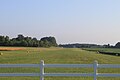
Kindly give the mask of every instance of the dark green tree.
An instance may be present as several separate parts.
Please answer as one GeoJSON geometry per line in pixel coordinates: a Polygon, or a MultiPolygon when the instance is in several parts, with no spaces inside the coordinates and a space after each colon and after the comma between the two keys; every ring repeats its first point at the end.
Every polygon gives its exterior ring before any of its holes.
{"type": "Polygon", "coordinates": [[[44,45],[44,46],[41,47],[47,47],[45,46],[50,47],[55,46],[56,47],[57,46],[56,39],[53,37],[43,37],[43,39],[42,37],[40,41],[42,41],[44,45]]]}
{"type": "Polygon", "coordinates": [[[22,40],[21,42],[20,40],[20,46],[28,47],[28,44],[26,40],[22,40]]]}
{"type": "Polygon", "coordinates": [[[4,36],[0,36],[0,46],[4,46],[5,44],[4,45],[5,41],[5,37],[4,36]]]}
{"type": "Polygon", "coordinates": [[[118,42],[115,46],[115,48],[120,48],[120,42],[118,42]]]}
{"type": "Polygon", "coordinates": [[[21,40],[24,40],[24,36],[21,34],[19,34],[17,38],[15,39],[19,41],[21,40]]]}
{"type": "Polygon", "coordinates": [[[7,46],[11,45],[10,44],[10,40],[8,36],[6,36],[5,39],[4,45],[7,46]]]}

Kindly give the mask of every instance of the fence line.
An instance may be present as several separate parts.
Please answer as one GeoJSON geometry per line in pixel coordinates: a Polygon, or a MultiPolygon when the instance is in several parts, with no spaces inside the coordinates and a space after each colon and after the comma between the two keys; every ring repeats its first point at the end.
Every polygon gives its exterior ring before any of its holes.
{"type": "Polygon", "coordinates": [[[120,68],[120,64],[98,64],[97,60],[96,62],[95,60],[93,64],[44,64],[44,62],[45,61],[41,60],[40,64],[0,64],[0,68],[8,68],[12,67],[10,68],[21,67],[29,67],[40,68],[40,73],[0,73],[0,76],[40,76],[40,80],[44,80],[44,77],[47,76],[89,76],[94,77],[94,80],[97,80],[97,77],[120,77],[120,76],[119,72],[118,74],[116,73],[98,73],[97,70],[99,68],[120,68]],[[92,73],[44,73],[44,68],[52,68],[50,67],[57,68],[93,68],[94,70],[94,72],[92,73]]]}

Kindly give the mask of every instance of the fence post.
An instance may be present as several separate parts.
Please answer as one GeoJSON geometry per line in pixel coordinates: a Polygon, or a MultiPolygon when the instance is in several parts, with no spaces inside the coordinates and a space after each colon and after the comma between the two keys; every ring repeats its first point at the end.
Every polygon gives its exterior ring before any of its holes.
{"type": "Polygon", "coordinates": [[[40,80],[44,80],[44,60],[41,60],[40,65],[40,80]]]}
{"type": "Polygon", "coordinates": [[[98,63],[95,59],[94,64],[94,80],[97,80],[97,69],[98,63]]]}

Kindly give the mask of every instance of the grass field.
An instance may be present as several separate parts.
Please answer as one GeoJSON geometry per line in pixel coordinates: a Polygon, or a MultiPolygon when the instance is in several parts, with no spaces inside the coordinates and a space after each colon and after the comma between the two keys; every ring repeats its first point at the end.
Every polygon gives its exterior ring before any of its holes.
{"type": "MultiPolygon", "coordinates": [[[[120,64],[120,57],[118,56],[114,56],[108,55],[98,54],[95,52],[91,52],[82,50],[78,48],[68,48],[70,49],[64,48],[23,48],[22,50],[8,51],[0,51],[4,55],[0,55],[0,64],[26,64],[32,63],[39,64],[40,62],[40,60],[44,60],[46,65],[48,63],[53,64],[57,63],[58,64],[62,63],[63,64],[84,64],[93,63],[95,59],[96,60],[101,64],[120,64]]],[[[64,68],[47,68],[46,67],[45,72],[57,72],[55,73],[61,72],[61,73],[63,72],[68,73],[66,72],[72,73],[72,72],[76,73],[83,72],[81,73],[87,72],[85,73],[92,72],[93,72],[93,69],[89,68],[68,68],[70,69],[64,68]]],[[[21,73],[34,72],[38,72],[40,71],[39,68],[0,68],[0,73],[6,73],[10,72],[11,73],[16,72],[21,73]]],[[[93,78],[91,77],[45,77],[45,80],[93,80],[93,78]]],[[[0,80],[39,80],[39,77],[0,77],[0,80]]],[[[98,72],[101,73],[120,73],[120,69],[98,69],[98,72]]],[[[116,78],[112,77],[113,78],[109,78],[99,77],[98,80],[120,80],[120,77],[116,78]]],[[[1,48],[3,48],[2,46],[1,48]]]]}

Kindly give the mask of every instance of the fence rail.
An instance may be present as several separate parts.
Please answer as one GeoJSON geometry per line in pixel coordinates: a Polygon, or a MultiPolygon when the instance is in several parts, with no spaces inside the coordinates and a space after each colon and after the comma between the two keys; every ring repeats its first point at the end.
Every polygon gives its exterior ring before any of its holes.
{"type": "Polygon", "coordinates": [[[4,76],[2,77],[7,76],[40,76],[40,80],[44,80],[44,77],[47,76],[85,76],[83,77],[88,76],[94,77],[94,80],[97,80],[97,77],[120,77],[120,73],[98,73],[97,70],[99,68],[120,68],[120,64],[98,64],[97,60],[96,62],[95,60],[94,64],[44,64],[44,62],[42,59],[40,64],[0,64],[0,68],[8,68],[23,67],[27,67],[36,68],[40,68],[40,73],[0,73],[0,76],[4,76]],[[94,72],[92,73],[44,73],[44,68],[49,68],[47,67],[52,68],[50,67],[55,68],[93,68],[94,70],[94,72]]]}

